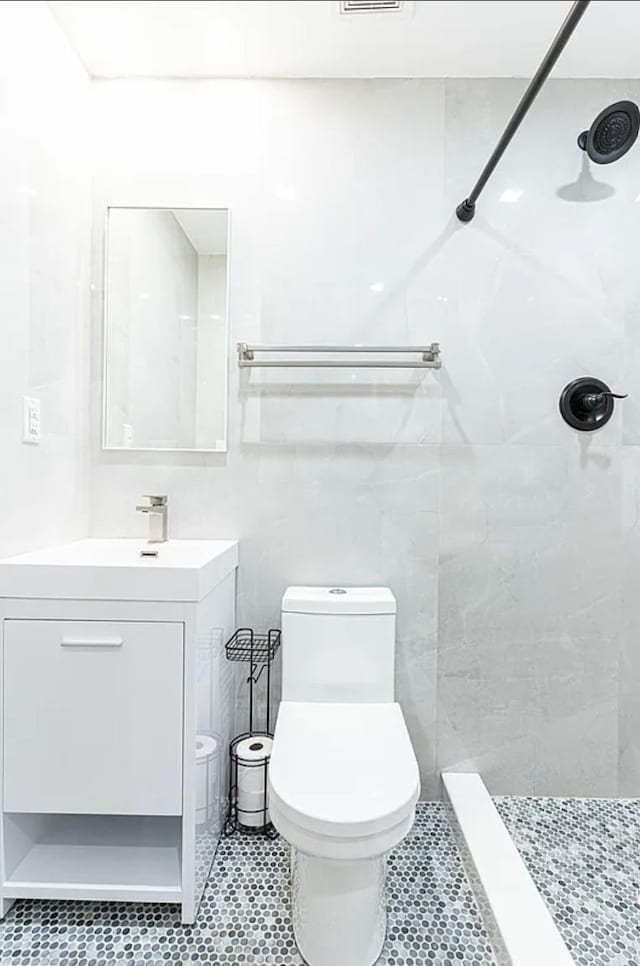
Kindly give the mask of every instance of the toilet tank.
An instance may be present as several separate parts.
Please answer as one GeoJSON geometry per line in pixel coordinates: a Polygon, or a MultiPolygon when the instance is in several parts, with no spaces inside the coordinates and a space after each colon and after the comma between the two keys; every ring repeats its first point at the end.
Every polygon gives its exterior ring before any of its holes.
{"type": "Polygon", "coordinates": [[[394,670],[396,601],[389,588],[367,587],[333,588],[323,587],[290,587],[285,592],[282,603],[282,699],[288,701],[311,702],[390,702],[394,700],[394,670]]]}

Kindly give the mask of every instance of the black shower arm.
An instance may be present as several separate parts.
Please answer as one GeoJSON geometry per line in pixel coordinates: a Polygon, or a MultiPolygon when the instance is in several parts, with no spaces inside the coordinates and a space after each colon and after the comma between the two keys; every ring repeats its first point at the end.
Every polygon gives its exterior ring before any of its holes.
{"type": "Polygon", "coordinates": [[[464,222],[471,221],[475,213],[475,204],[486,184],[549,75],[590,3],[590,0],[575,0],[566,18],[524,94],[470,194],[456,209],[457,218],[464,222]]]}

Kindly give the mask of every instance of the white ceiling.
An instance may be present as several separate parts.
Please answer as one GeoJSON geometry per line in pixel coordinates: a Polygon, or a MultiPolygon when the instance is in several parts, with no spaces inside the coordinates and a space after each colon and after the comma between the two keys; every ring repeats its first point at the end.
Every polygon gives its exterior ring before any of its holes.
{"type": "Polygon", "coordinates": [[[173,214],[194,248],[198,254],[225,254],[227,249],[228,215],[227,209],[175,209],[173,214]]]}
{"type": "MultiPolygon", "coordinates": [[[[49,5],[90,73],[99,77],[149,76],[160,77],[350,77],[531,76],[571,5],[569,0],[422,0],[405,3],[402,13],[339,14],[337,4],[329,0],[137,0],[52,0],[49,5]]],[[[553,73],[559,77],[640,77],[640,0],[593,0],[553,73]]]]}

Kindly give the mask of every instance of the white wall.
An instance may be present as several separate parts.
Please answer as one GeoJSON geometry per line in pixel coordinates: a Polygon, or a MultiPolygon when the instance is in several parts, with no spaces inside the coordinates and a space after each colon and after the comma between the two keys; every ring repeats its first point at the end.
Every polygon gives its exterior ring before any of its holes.
{"type": "MultiPolygon", "coordinates": [[[[433,794],[441,768],[479,768],[495,792],[593,795],[639,792],[640,750],[634,718],[640,671],[635,644],[640,617],[633,564],[638,558],[637,480],[640,469],[640,391],[638,385],[640,278],[635,268],[640,182],[639,147],[616,164],[580,175],[582,160],[575,138],[605,104],[622,97],[640,98],[640,82],[553,81],[546,87],[487,189],[473,225],[461,226],[452,213],[465,197],[524,87],[524,81],[104,82],[95,83],[96,225],[105,203],[229,205],[231,209],[231,342],[443,343],[443,372],[289,371],[240,375],[230,354],[230,449],[227,456],[177,458],[94,453],[93,532],[102,535],[144,533],[133,507],[142,492],[169,492],[172,534],[187,537],[237,537],[241,540],[240,620],[262,627],[278,624],[280,596],[287,583],[389,583],[398,598],[397,688],[421,763],[426,795],[433,794]],[[590,439],[570,431],[557,415],[558,394],[569,380],[590,372],[631,393],[607,428],[590,439]]],[[[97,231],[93,283],[101,288],[100,235],[97,231]]],[[[96,299],[96,356],[100,300],[96,299]]]]}
{"type": "Polygon", "coordinates": [[[90,217],[90,172],[85,121],[88,115],[89,81],[46,6],[39,2],[7,2],[0,4],[0,290],[2,297],[0,365],[0,554],[5,555],[82,536],[88,532],[89,460],[87,419],[90,217]],[[22,395],[39,397],[42,405],[42,441],[39,447],[22,444],[22,395]]]}

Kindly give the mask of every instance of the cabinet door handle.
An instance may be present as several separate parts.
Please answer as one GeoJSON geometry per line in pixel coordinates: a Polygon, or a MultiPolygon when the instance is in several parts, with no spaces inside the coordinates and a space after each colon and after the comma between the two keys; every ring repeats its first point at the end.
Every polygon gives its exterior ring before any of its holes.
{"type": "Polygon", "coordinates": [[[109,648],[121,647],[124,642],[122,638],[115,636],[96,639],[69,637],[64,636],[61,641],[61,646],[66,647],[86,647],[109,648]]]}

